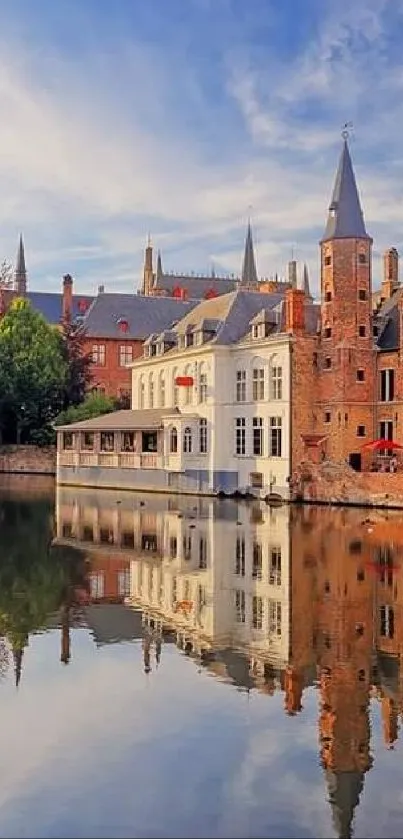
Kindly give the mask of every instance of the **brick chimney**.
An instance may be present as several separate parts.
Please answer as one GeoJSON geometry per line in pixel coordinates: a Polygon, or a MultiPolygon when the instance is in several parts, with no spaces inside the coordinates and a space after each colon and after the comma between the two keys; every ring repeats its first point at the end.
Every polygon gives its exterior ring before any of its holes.
{"type": "Polygon", "coordinates": [[[285,295],[285,309],[286,321],[285,328],[287,332],[305,332],[305,295],[302,289],[291,288],[286,290],[285,295]]]}
{"type": "Polygon", "coordinates": [[[71,321],[72,316],[73,300],[73,280],[71,275],[67,274],[63,277],[63,286],[62,309],[62,319],[64,320],[71,321]]]}
{"type": "Polygon", "coordinates": [[[381,297],[385,300],[389,299],[399,286],[399,256],[397,250],[394,248],[390,248],[384,253],[383,260],[383,280],[381,286],[381,297]]]}

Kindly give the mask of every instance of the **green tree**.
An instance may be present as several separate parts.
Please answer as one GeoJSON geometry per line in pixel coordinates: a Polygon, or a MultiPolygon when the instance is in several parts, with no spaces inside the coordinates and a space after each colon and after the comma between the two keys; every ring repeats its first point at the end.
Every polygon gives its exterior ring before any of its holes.
{"type": "Polygon", "coordinates": [[[70,319],[65,319],[62,325],[62,344],[64,357],[67,368],[67,374],[64,392],[63,405],[63,411],[72,406],[76,406],[83,402],[89,387],[93,378],[91,370],[92,360],[91,353],[85,351],[84,341],[85,337],[85,332],[80,326],[78,327],[72,323],[70,319]]]}
{"type": "Polygon", "coordinates": [[[58,329],[48,324],[43,316],[34,310],[26,299],[17,298],[12,302],[8,311],[0,321],[0,413],[2,429],[11,442],[30,442],[43,443],[50,442],[53,431],[51,423],[62,407],[64,391],[67,378],[67,364],[63,347],[62,337],[58,329]]]}
{"type": "Polygon", "coordinates": [[[56,426],[65,425],[93,418],[117,410],[120,406],[116,399],[94,392],[89,394],[81,404],[76,406],[71,406],[58,415],[54,423],[56,426]]]}

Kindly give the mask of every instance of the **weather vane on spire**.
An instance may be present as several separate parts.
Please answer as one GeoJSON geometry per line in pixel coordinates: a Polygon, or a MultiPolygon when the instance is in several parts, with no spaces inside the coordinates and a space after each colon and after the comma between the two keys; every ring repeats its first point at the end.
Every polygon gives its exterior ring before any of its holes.
{"type": "Polygon", "coordinates": [[[353,123],[351,122],[347,122],[343,124],[341,136],[345,140],[349,139],[351,131],[353,127],[353,123]]]}

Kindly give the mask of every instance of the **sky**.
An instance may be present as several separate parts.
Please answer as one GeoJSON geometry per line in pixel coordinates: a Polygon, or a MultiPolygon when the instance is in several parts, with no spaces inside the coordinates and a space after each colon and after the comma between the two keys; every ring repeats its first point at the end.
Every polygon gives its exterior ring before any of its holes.
{"type": "Polygon", "coordinates": [[[313,290],[317,289],[319,250],[340,150],[342,124],[352,122],[350,146],[367,226],[374,239],[374,287],[381,281],[381,255],[388,246],[401,248],[403,224],[403,51],[403,0],[281,0],[85,0],[12,0],[0,0],[0,195],[0,258],[15,262],[19,233],[23,232],[30,290],[59,290],[63,273],[71,273],[78,293],[92,293],[101,283],[107,291],[134,291],[140,282],[144,249],[148,233],[168,272],[240,273],[248,216],[252,220],[259,276],[284,275],[291,255],[309,265],[313,290]]]}

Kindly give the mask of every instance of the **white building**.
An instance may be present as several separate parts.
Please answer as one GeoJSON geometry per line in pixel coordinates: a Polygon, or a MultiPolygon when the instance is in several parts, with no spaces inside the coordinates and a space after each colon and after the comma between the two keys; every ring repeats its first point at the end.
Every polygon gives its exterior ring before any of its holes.
{"type": "Polygon", "coordinates": [[[201,303],[170,330],[148,338],[144,346],[144,357],[132,364],[132,411],[137,412],[159,409],[164,412],[160,446],[156,434],[149,444],[159,456],[159,466],[168,474],[168,486],[172,489],[217,493],[227,493],[252,491],[264,495],[274,490],[287,498],[290,469],[290,381],[291,337],[284,330],[284,301],[282,293],[262,293],[240,290],[201,303]]]}

